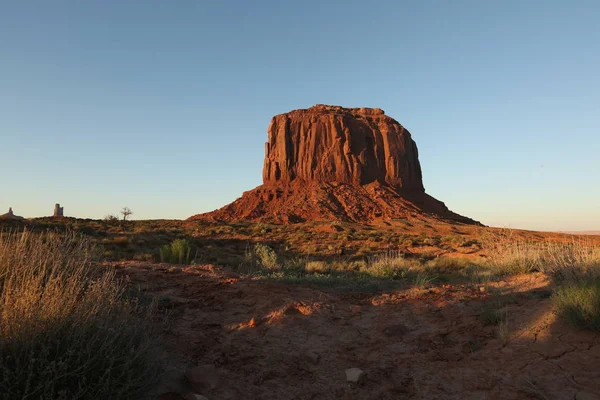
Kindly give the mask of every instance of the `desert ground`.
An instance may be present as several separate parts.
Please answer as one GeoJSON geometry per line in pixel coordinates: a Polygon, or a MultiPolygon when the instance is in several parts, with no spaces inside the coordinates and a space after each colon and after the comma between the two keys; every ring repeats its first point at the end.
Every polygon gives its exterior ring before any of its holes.
{"type": "Polygon", "coordinates": [[[566,263],[587,262],[572,268],[598,268],[600,237],[488,228],[420,216],[374,225],[326,221],[287,225],[193,221],[115,221],[50,218],[3,222],[3,231],[72,232],[85,236],[101,249],[95,268],[116,271],[116,278],[145,301],[155,303],[155,325],[160,326],[159,357],[161,370],[146,398],[173,399],[592,399],[599,398],[600,335],[595,329],[564,317],[557,305],[556,297],[566,263]],[[179,239],[188,243],[190,256],[180,263],[166,262],[161,249],[179,239]]]}
{"type": "MultiPolygon", "coordinates": [[[[118,264],[121,271],[152,294],[166,300],[175,320],[167,329],[168,348],[180,357],[173,365],[170,377],[181,376],[188,365],[197,363],[215,365],[222,383],[207,396],[218,399],[333,399],[337,398],[374,399],[500,399],[595,398],[600,391],[596,367],[600,356],[600,343],[598,334],[578,331],[557,321],[550,304],[551,288],[547,278],[539,273],[514,277],[485,285],[486,293],[474,285],[455,284],[433,285],[423,288],[408,287],[372,293],[334,291],[255,280],[221,272],[209,266],[178,268],[169,272],[167,266],[153,266],[137,263],[118,264]],[[508,318],[498,326],[481,319],[486,307],[502,307],[508,318]],[[359,367],[366,375],[358,384],[347,382],[344,370],[359,367]]],[[[194,390],[180,383],[166,382],[165,390],[183,393],[194,390]]]]}

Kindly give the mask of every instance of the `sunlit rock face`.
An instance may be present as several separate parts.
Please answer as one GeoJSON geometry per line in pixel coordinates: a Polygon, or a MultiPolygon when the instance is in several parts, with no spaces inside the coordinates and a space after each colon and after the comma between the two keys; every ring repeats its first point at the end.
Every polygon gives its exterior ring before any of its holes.
{"type": "Polygon", "coordinates": [[[424,191],[416,143],[412,139],[410,133],[394,119],[384,114],[383,110],[376,108],[344,108],[337,106],[317,105],[308,109],[297,110],[275,116],[269,125],[263,174],[263,183],[284,183],[299,180],[307,182],[340,183],[363,185],[375,182],[386,184],[398,189],[424,191]]]}

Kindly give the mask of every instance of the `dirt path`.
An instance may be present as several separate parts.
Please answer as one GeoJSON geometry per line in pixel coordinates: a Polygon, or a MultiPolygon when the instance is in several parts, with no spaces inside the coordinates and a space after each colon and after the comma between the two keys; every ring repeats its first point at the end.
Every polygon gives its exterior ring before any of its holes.
{"type": "Polygon", "coordinates": [[[600,399],[600,335],[576,330],[557,321],[550,307],[548,279],[541,275],[528,275],[493,284],[483,293],[478,287],[449,285],[427,289],[410,288],[376,295],[346,294],[237,277],[214,270],[209,266],[167,270],[168,266],[128,263],[119,265],[119,273],[128,275],[143,290],[162,299],[160,305],[173,311],[167,334],[169,359],[174,360],[166,379],[179,376],[189,365],[210,364],[217,366],[221,380],[217,389],[205,395],[211,400],[225,399],[600,399]],[[479,317],[484,306],[492,301],[507,304],[508,330],[504,341],[499,338],[497,326],[484,326],[479,317]],[[359,385],[346,382],[345,370],[354,367],[362,369],[367,377],[359,385]]]}

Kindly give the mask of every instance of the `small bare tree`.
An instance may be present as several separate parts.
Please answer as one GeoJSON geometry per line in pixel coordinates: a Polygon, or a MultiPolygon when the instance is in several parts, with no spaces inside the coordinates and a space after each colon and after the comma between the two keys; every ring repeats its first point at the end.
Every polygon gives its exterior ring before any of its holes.
{"type": "Polygon", "coordinates": [[[129,216],[133,214],[133,213],[128,207],[124,207],[120,212],[123,216],[123,221],[126,221],[129,216]]]}

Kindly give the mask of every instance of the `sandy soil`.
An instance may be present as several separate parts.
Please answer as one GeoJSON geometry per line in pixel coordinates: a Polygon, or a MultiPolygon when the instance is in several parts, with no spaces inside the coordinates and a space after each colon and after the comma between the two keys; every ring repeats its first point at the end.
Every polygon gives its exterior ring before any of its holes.
{"type": "Polygon", "coordinates": [[[600,399],[600,335],[581,331],[557,321],[550,304],[550,281],[541,274],[526,275],[491,284],[483,291],[477,286],[446,285],[423,289],[411,288],[376,294],[342,293],[243,278],[207,266],[182,268],[131,262],[117,264],[120,275],[128,275],[143,291],[160,298],[161,307],[172,310],[166,334],[165,352],[169,366],[161,391],[184,391],[180,378],[189,365],[213,364],[221,377],[218,388],[204,395],[209,399],[577,399],[600,399]],[[500,302],[507,304],[508,326],[507,342],[500,339],[497,326],[485,326],[479,317],[485,304],[500,302]],[[346,382],[345,370],[354,367],[362,369],[367,377],[358,384],[346,382]]]}

